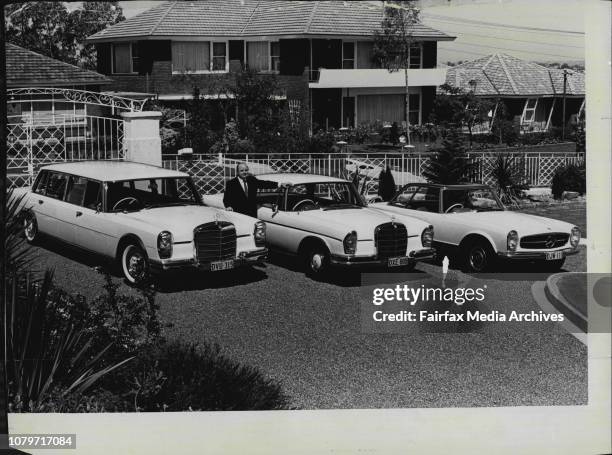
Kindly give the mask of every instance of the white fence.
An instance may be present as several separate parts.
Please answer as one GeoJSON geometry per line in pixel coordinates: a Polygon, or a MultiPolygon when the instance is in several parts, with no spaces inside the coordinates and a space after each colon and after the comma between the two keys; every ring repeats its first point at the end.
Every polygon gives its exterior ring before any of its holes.
{"type": "Polygon", "coordinates": [[[56,115],[51,122],[40,121],[33,123],[24,122],[16,123],[8,123],[7,128],[7,170],[9,187],[17,187],[31,185],[39,167],[46,164],[69,161],[94,160],[120,160],[124,158],[124,135],[123,120],[119,119],[84,115],[82,116],[68,116],[58,119],[56,115]]]}
{"type": "MultiPolygon", "coordinates": [[[[163,162],[164,167],[190,173],[194,178],[197,187],[203,194],[212,194],[224,191],[225,180],[236,176],[236,164],[244,162],[249,164],[250,172],[256,175],[281,172],[300,173],[310,173],[351,179],[358,170],[361,180],[369,183],[369,188],[374,192],[376,188],[378,176],[383,168],[387,166],[391,168],[396,185],[403,185],[407,183],[423,181],[422,173],[432,154],[401,154],[302,154],[298,155],[284,154],[280,155],[270,154],[263,155],[227,156],[194,155],[187,159],[176,156],[165,156],[163,162]]],[[[515,158],[514,163],[522,169],[524,178],[530,186],[549,186],[556,169],[569,164],[578,164],[584,160],[584,153],[536,153],[524,152],[504,154],[515,158]]],[[[479,183],[492,184],[494,180],[491,173],[499,153],[469,153],[468,156],[476,165],[472,180],[479,183]]]]}

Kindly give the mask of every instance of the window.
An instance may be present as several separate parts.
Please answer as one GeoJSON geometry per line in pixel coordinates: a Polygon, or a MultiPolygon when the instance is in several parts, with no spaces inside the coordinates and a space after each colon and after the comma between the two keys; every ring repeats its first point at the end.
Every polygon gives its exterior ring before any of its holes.
{"type": "Polygon", "coordinates": [[[63,174],[51,173],[48,181],[45,194],[49,197],[56,199],[63,200],[67,182],[67,176],[63,174]]]}
{"type": "Polygon", "coordinates": [[[280,42],[270,42],[270,54],[271,66],[271,70],[276,72],[280,72],[280,42]]]}
{"type": "Polygon", "coordinates": [[[409,55],[409,68],[413,69],[417,69],[422,67],[422,48],[421,44],[415,44],[411,45],[409,55]]]}
{"type": "Polygon", "coordinates": [[[39,175],[36,182],[35,181],[33,192],[37,194],[45,194],[49,173],[46,171],[42,171],[39,175]]]}
{"type": "Polygon", "coordinates": [[[524,110],[523,117],[523,122],[528,123],[534,122],[536,108],[537,106],[537,99],[535,98],[529,98],[531,99],[527,99],[524,110]]]}
{"type": "Polygon", "coordinates": [[[343,42],[343,58],[342,69],[355,69],[355,42],[343,42]]]}
{"type": "Polygon", "coordinates": [[[116,43],[111,47],[113,48],[112,61],[112,72],[116,74],[126,74],[138,72],[140,60],[138,47],[136,43],[116,43]]]}
{"type": "Polygon", "coordinates": [[[87,180],[83,177],[71,176],[68,182],[68,187],[66,195],[66,202],[77,205],[81,206],[83,203],[86,188],[87,184],[87,180]]]}
{"type": "Polygon", "coordinates": [[[439,212],[439,202],[440,192],[439,188],[422,186],[421,187],[411,186],[407,186],[392,202],[392,204],[414,210],[433,212],[435,213],[439,212]]]}
{"type": "Polygon", "coordinates": [[[415,125],[420,124],[420,94],[409,94],[409,119],[411,125],[415,125]]]}
{"type": "Polygon", "coordinates": [[[265,41],[259,41],[255,42],[247,42],[247,64],[249,68],[254,71],[268,71],[269,60],[268,56],[269,48],[269,42],[265,41]]]}
{"type": "Polygon", "coordinates": [[[179,73],[187,72],[210,71],[210,42],[172,42],[172,71],[179,73]]]}
{"type": "Polygon", "coordinates": [[[99,205],[102,201],[102,194],[101,190],[102,188],[101,183],[96,181],[88,180],[87,182],[83,204],[83,206],[97,211],[99,205]]]}
{"type": "Polygon", "coordinates": [[[251,41],[246,43],[246,61],[249,69],[256,71],[271,71],[280,72],[280,42],[260,41],[251,41]]]}
{"type": "Polygon", "coordinates": [[[226,71],[226,65],[227,47],[225,42],[213,42],[212,68],[213,71],[226,71]]]}

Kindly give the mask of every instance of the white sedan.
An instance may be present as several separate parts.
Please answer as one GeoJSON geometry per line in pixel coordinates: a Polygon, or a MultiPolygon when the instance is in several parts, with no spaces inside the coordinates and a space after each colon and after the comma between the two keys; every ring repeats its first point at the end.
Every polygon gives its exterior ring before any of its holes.
{"type": "Polygon", "coordinates": [[[465,270],[473,272],[483,272],[491,269],[497,259],[538,262],[543,270],[555,270],[561,268],[567,255],[576,254],[581,235],[579,228],[566,222],[507,210],[492,189],[485,185],[444,185],[421,183],[405,185],[390,202],[371,203],[370,206],[391,214],[408,214],[432,224],[436,231],[435,247],[440,254],[447,252],[454,254],[465,270]]]}
{"type": "Polygon", "coordinates": [[[142,164],[127,162],[94,161],[51,165],[41,169],[31,190],[27,190],[23,204],[25,208],[24,233],[28,242],[34,242],[43,234],[88,251],[111,258],[118,262],[127,280],[132,283],[142,282],[153,272],[187,267],[213,271],[230,269],[265,259],[267,252],[265,245],[265,223],[247,216],[204,206],[189,175],[184,173],[142,164]]]}
{"type": "MultiPolygon", "coordinates": [[[[318,278],[326,273],[328,266],[337,265],[356,267],[367,265],[377,265],[392,269],[398,267],[409,270],[418,261],[432,258],[436,252],[431,248],[433,237],[433,230],[430,224],[401,214],[392,215],[368,208],[351,182],[337,178],[316,175],[294,174],[265,174],[256,177],[269,181],[276,181],[280,188],[276,190],[261,190],[258,194],[258,218],[267,224],[267,244],[271,249],[298,256],[303,262],[307,274],[318,278]]],[[[222,207],[222,195],[203,196],[207,203],[222,207]]]]}

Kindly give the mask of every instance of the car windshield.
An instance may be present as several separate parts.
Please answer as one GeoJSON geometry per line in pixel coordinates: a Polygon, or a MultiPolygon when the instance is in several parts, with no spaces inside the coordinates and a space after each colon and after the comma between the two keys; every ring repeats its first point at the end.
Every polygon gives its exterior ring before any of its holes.
{"type": "Polygon", "coordinates": [[[504,206],[499,200],[495,192],[488,188],[463,188],[461,189],[445,189],[442,193],[442,199],[443,213],[465,212],[472,211],[480,212],[487,211],[500,211],[504,210],[504,206]]]}
{"type": "Polygon", "coordinates": [[[364,207],[364,202],[351,182],[318,182],[295,185],[288,188],[287,193],[287,211],[322,210],[336,210],[350,208],[359,208],[364,207]]]}
{"type": "Polygon", "coordinates": [[[202,205],[201,199],[191,179],[187,177],[180,177],[176,178],[162,178],[129,180],[107,183],[107,205],[108,211],[136,211],[144,209],[182,205],[202,205]]]}

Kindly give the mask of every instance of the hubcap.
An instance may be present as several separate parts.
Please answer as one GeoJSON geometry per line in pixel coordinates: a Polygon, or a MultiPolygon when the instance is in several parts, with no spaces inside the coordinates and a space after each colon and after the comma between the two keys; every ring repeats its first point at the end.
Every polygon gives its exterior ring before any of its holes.
{"type": "Polygon", "coordinates": [[[313,271],[319,271],[322,267],[323,263],[323,259],[324,259],[322,255],[318,253],[314,253],[311,258],[310,264],[313,271]]]}
{"type": "Polygon", "coordinates": [[[470,258],[470,264],[474,270],[478,271],[482,270],[485,266],[487,260],[485,251],[481,248],[476,248],[471,251],[470,258]]]}
{"type": "Polygon", "coordinates": [[[133,253],[128,259],[127,264],[128,271],[131,276],[137,280],[142,278],[144,271],[144,258],[141,254],[137,253],[133,253]]]}

